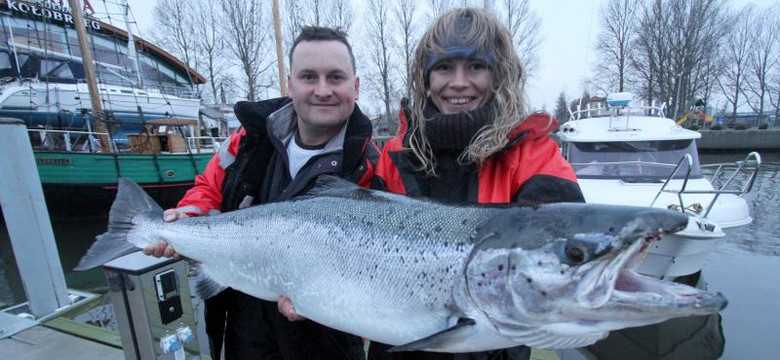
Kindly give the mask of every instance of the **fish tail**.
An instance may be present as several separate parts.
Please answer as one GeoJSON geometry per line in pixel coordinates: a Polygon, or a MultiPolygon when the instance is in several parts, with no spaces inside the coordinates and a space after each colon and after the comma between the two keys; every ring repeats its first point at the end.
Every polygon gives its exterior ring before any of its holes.
{"type": "Polygon", "coordinates": [[[107,232],[97,236],[96,240],[73,270],[85,270],[94,268],[121,256],[137,251],[147,242],[152,245],[151,241],[138,238],[134,239],[128,235],[138,224],[138,215],[145,214],[151,219],[155,218],[162,219],[163,209],[137,184],[128,178],[119,178],[117,195],[110,209],[108,228],[107,232]]]}

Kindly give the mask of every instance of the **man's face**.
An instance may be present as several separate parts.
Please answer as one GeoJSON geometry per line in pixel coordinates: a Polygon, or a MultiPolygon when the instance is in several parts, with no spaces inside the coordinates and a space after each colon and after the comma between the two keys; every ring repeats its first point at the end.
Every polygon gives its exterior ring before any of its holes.
{"type": "Polygon", "coordinates": [[[320,145],[326,142],[339,131],[351,114],[359,94],[359,79],[354,75],[352,62],[347,47],[340,41],[304,41],[299,43],[292,54],[291,73],[288,77],[289,89],[289,96],[292,100],[297,116],[298,132],[305,145],[320,145]]]}

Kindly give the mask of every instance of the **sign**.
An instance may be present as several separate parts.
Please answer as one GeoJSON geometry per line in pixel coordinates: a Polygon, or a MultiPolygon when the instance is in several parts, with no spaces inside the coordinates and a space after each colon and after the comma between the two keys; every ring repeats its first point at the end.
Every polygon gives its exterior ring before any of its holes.
{"type": "MultiPolygon", "coordinates": [[[[15,12],[31,15],[38,18],[43,18],[68,24],[74,23],[70,7],[64,4],[65,0],[39,0],[34,2],[30,1],[15,1],[7,0],[8,9],[15,12]]],[[[85,17],[85,26],[97,30],[101,28],[99,22],[85,17]]],[[[88,0],[84,0],[85,8],[87,14],[94,14],[94,9],[91,5],[88,0]]]]}
{"type": "Polygon", "coordinates": [[[72,160],[68,158],[36,158],[36,163],[39,165],[54,165],[71,166],[72,164],[72,160]]]}

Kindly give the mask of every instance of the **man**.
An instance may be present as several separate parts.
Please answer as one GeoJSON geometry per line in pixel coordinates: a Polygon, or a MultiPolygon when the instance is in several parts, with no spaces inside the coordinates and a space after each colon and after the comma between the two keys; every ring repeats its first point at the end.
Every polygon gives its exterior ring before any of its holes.
{"type": "MultiPolygon", "coordinates": [[[[235,112],[243,127],[224,144],[175,209],[168,209],[164,215],[167,222],[188,216],[196,216],[240,209],[256,204],[286,200],[304,193],[313,186],[317,176],[325,174],[335,175],[364,186],[369,186],[379,151],[370,140],[372,130],[370,122],[355,104],[359,94],[359,80],[355,73],[355,62],[352,50],[343,32],[322,27],[304,27],[294,42],[289,55],[291,72],[288,76],[290,97],[256,102],[236,103],[235,112]]],[[[363,359],[362,341],[357,337],[336,331],[307,320],[291,322],[281,315],[275,302],[260,300],[234,290],[229,289],[206,302],[207,330],[212,346],[212,357],[218,360],[224,324],[225,356],[229,359],[363,359]]],[[[157,246],[144,249],[147,254],[170,257],[177,255],[172,247],[162,241],[157,246]]]]}

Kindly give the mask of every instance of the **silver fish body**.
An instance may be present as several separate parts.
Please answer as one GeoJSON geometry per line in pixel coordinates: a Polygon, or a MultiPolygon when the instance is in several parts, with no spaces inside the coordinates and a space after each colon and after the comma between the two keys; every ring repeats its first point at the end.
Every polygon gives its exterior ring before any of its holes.
{"type": "MultiPolygon", "coordinates": [[[[721,295],[646,278],[629,270],[641,257],[648,241],[685,227],[687,215],[658,209],[578,204],[559,204],[536,207],[495,207],[453,206],[358,188],[333,177],[320,181],[313,194],[293,201],[267,204],[210,217],[191,218],[169,223],[162,222],[161,211],[136,185],[123,180],[110,216],[109,232],[100,236],[78,267],[94,267],[122,253],[167,239],[181,255],[199,262],[204,274],[216,284],[227,286],[262,299],[276,301],[281,295],[290,298],[299,314],[327,326],[392,345],[399,351],[414,350],[465,352],[502,348],[522,344],[538,347],[558,348],[584,346],[603,338],[610,330],[659,322],[672,317],[706,314],[721,310],[727,302],[721,295]]],[[[216,290],[205,287],[204,297],[216,290]]]]}

